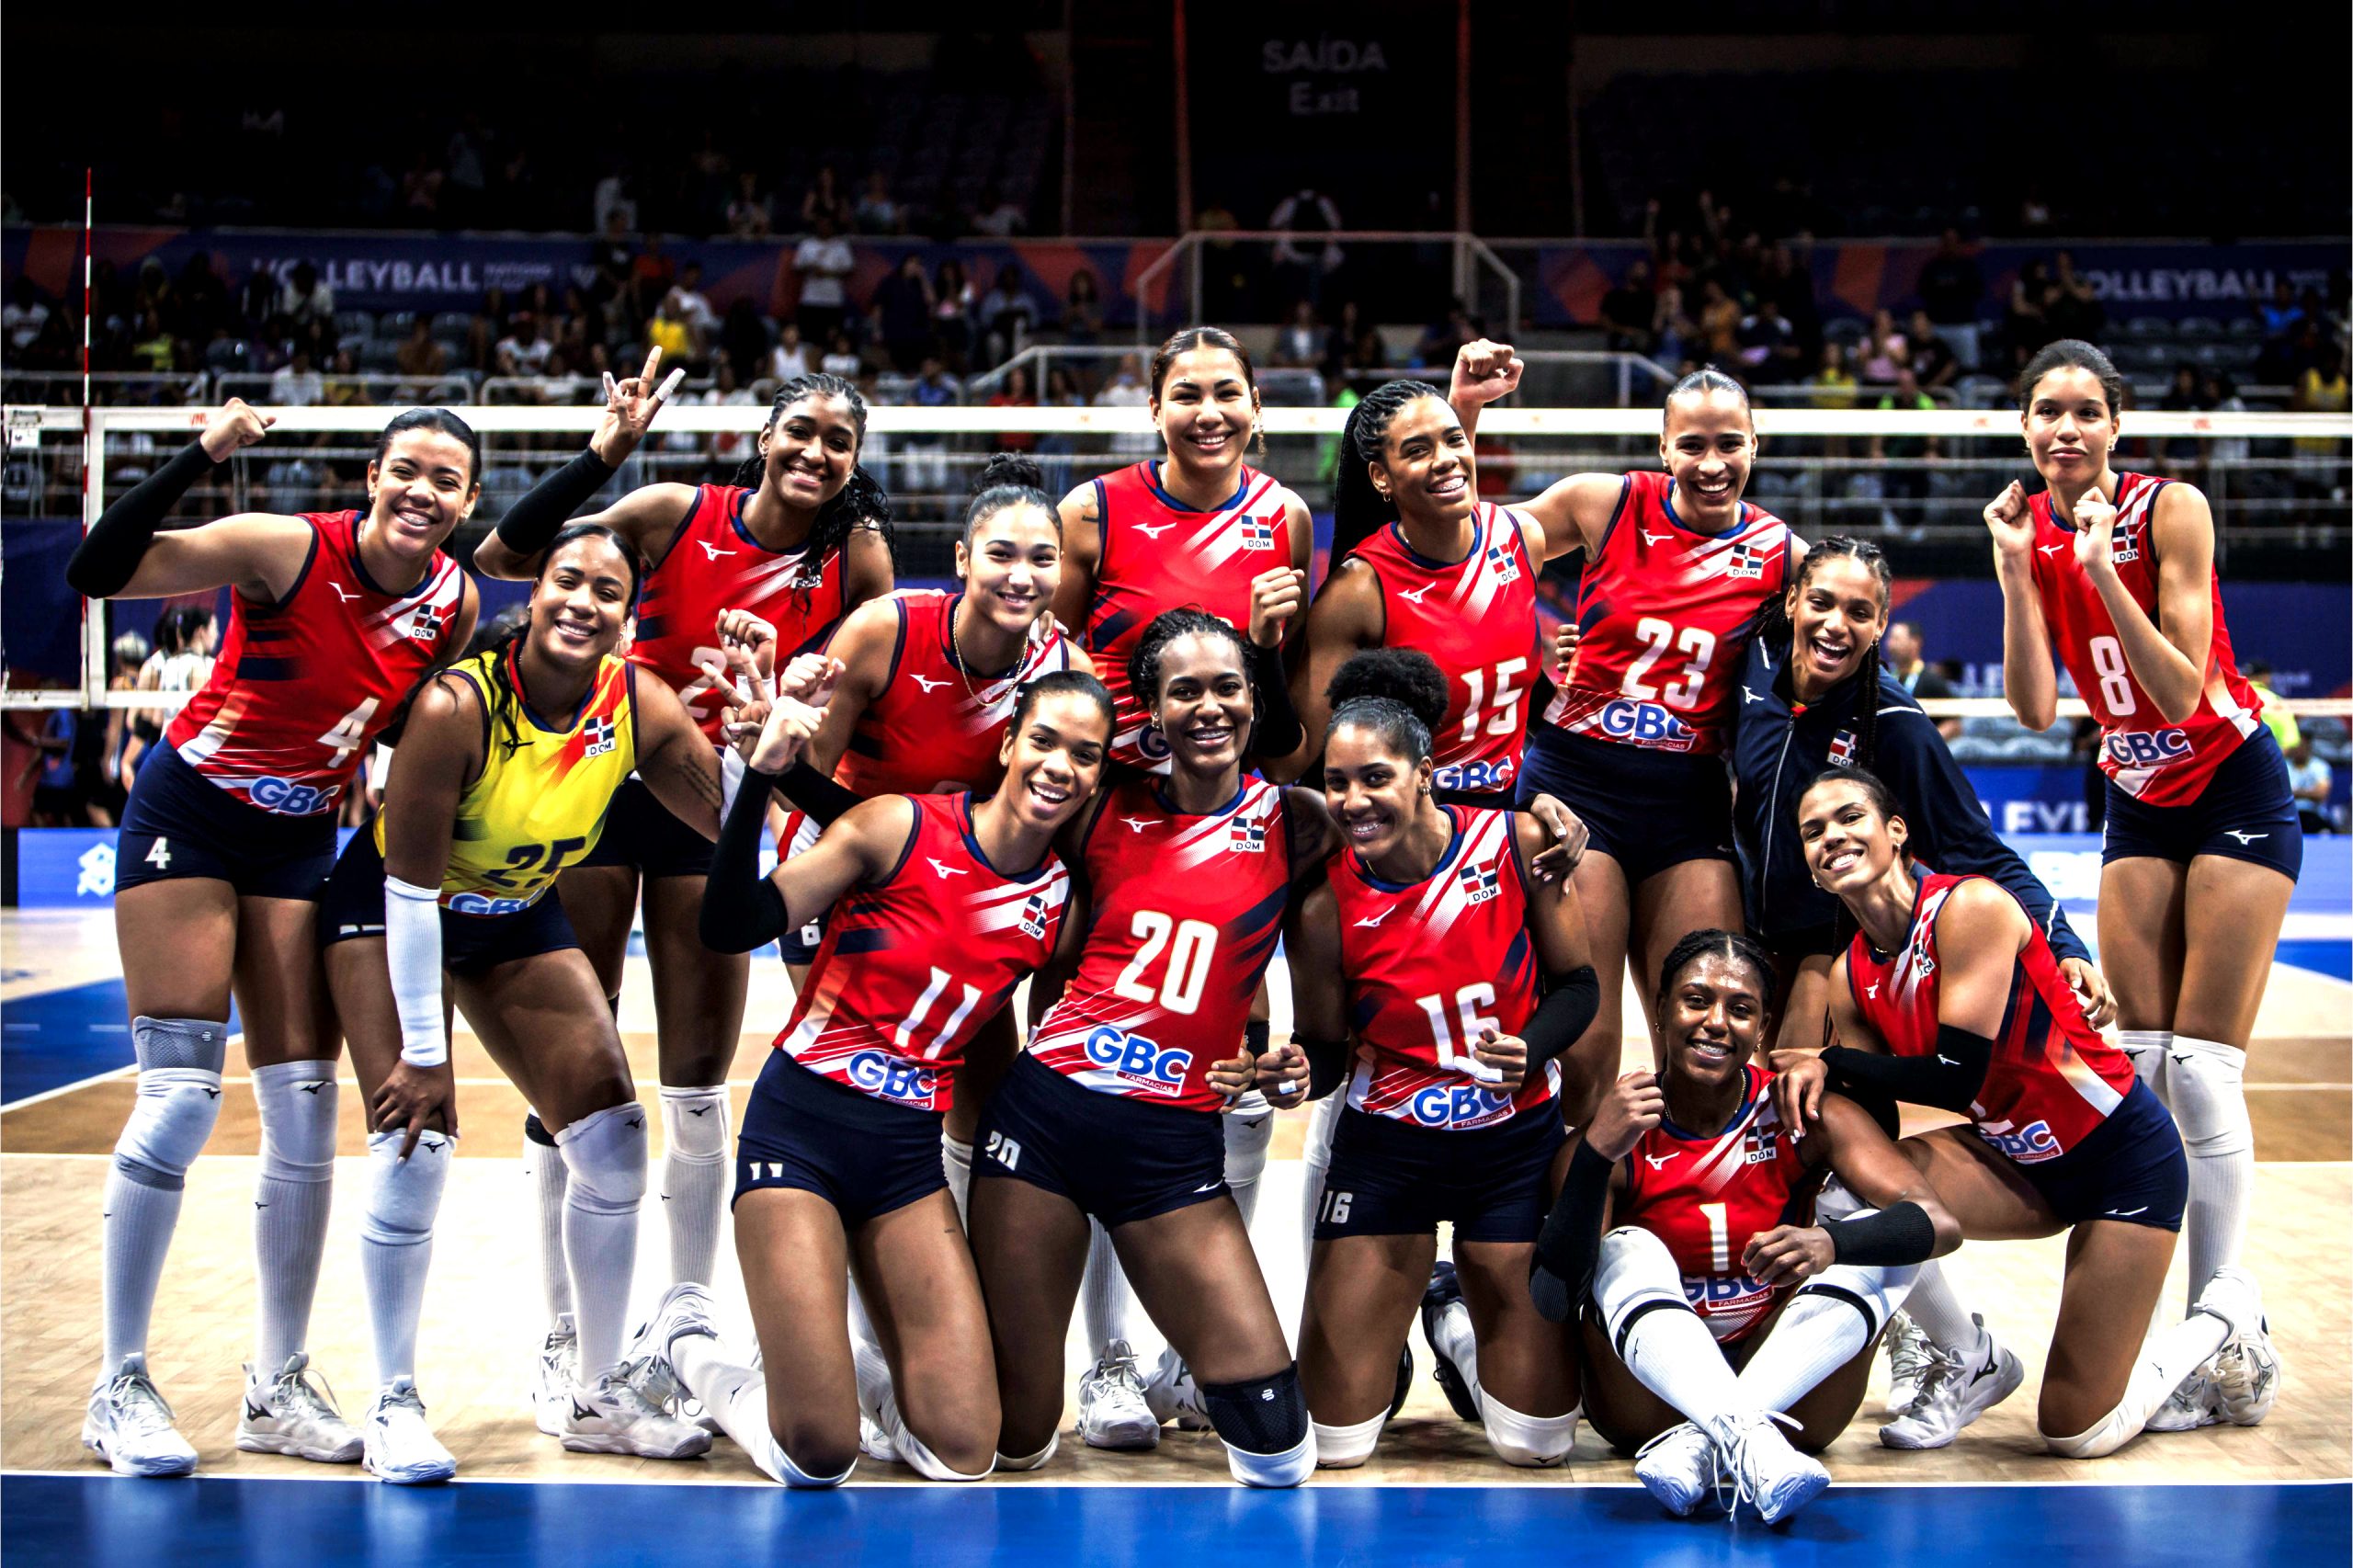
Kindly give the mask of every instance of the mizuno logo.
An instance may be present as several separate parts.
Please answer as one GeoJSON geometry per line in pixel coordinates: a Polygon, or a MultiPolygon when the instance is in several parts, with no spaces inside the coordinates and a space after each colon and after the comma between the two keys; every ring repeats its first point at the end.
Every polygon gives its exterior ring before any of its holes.
{"type": "Polygon", "coordinates": [[[596,1419],[596,1412],[583,1405],[576,1398],[572,1403],[573,1415],[575,1420],[585,1421],[596,1419]]]}
{"type": "Polygon", "coordinates": [[[2038,547],[2040,553],[2049,554],[2054,554],[2068,548],[2064,540],[2057,543],[2038,547]]]}
{"type": "Polygon", "coordinates": [[[299,1085],[300,1091],[306,1094],[316,1095],[325,1087],[329,1085],[329,1081],[314,1081],[299,1085]]]}
{"type": "Polygon", "coordinates": [[[1173,521],[1157,525],[1136,524],[1136,530],[1156,540],[1163,534],[1176,525],[1173,521]]]}
{"type": "Polygon", "coordinates": [[[642,1129],[644,1124],[643,1119],[642,1116],[629,1119],[625,1125],[632,1129],[642,1129]]]}
{"type": "Polygon", "coordinates": [[[1937,1060],[1941,1063],[1949,1065],[1962,1065],[1958,1060],[1946,1056],[1941,1053],[1937,1053],[1937,1060]]]}
{"type": "Polygon", "coordinates": [[[1123,818],[1119,819],[1131,829],[1133,833],[1140,834],[1151,825],[1149,819],[1123,818]]]}
{"type": "Polygon", "coordinates": [[[265,1420],[269,1418],[269,1412],[265,1408],[257,1406],[251,1401],[246,1400],[244,1409],[246,1418],[253,1420],[265,1420]]]}
{"type": "Polygon", "coordinates": [[[1865,995],[1870,999],[1875,999],[1881,983],[1874,982],[1866,987],[1865,995]]]}
{"type": "Polygon", "coordinates": [[[2109,1210],[2107,1217],[2119,1218],[2127,1218],[2146,1213],[2149,1206],[2144,1205],[2127,1210],[2109,1210]]]}
{"type": "Polygon", "coordinates": [[[713,1108],[705,1104],[704,1106],[688,1108],[689,1115],[699,1117],[708,1115],[713,1108]]]}
{"type": "Polygon", "coordinates": [[[1662,1168],[1665,1165],[1676,1157],[1677,1151],[1660,1155],[1650,1155],[1646,1154],[1643,1156],[1654,1172],[1662,1168]]]}
{"type": "Polygon", "coordinates": [[[1355,923],[1356,927],[1377,927],[1381,924],[1389,911],[1384,911],[1379,915],[1360,919],[1355,923]]]}
{"type": "Polygon", "coordinates": [[[733,550],[722,550],[706,541],[697,540],[697,542],[706,554],[707,560],[713,561],[722,556],[731,556],[739,552],[733,550]]]}
{"type": "Polygon", "coordinates": [[[217,1088],[207,1088],[202,1091],[210,1097],[217,1100],[221,1096],[221,1090],[217,1088]]]}
{"type": "Polygon", "coordinates": [[[1752,703],[1761,700],[1761,698],[1751,689],[1744,685],[1742,688],[1745,701],[1752,703]]]}
{"type": "Polygon", "coordinates": [[[1418,607],[1422,605],[1425,597],[1436,585],[1427,584],[1418,589],[1401,592],[1399,597],[1413,603],[1418,607]]]}
{"type": "Polygon", "coordinates": [[[940,861],[936,858],[927,857],[926,859],[938,874],[944,879],[948,877],[969,874],[968,869],[953,867],[940,861]]]}
{"type": "Polygon", "coordinates": [[[2224,830],[2226,835],[2238,840],[2243,846],[2257,839],[2261,839],[2269,837],[2268,833],[2250,834],[2235,830],[2224,830]]]}
{"type": "Polygon", "coordinates": [[[910,672],[910,678],[916,682],[926,693],[934,689],[947,686],[949,684],[945,679],[933,680],[910,672]]]}
{"type": "Polygon", "coordinates": [[[1214,1192],[1224,1185],[1222,1178],[1218,1178],[1193,1189],[1196,1194],[1214,1192]]]}
{"type": "Polygon", "coordinates": [[[338,596],[340,602],[350,602],[362,597],[360,594],[346,591],[340,583],[329,579],[329,585],[338,596]]]}
{"type": "Polygon", "coordinates": [[[1641,529],[1642,535],[1646,543],[1654,544],[1672,538],[1672,532],[1653,533],[1646,529],[1641,529]]]}

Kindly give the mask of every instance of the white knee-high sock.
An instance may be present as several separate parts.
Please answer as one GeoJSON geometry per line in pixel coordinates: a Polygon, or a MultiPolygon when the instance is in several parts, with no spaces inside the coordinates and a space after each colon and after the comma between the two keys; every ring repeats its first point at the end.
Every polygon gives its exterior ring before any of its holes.
{"type": "Polygon", "coordinates": [[[1483,1397],[1479,1382],[1476,1338],[1467,1304],[1458,1301],[1450,1303],[1439,1312],[1434,1326],[1438,1342],[1432,1349],[1452,1360],[1475,1401],[1483,1397]]]}
{"type": "Polygon", "coordinates": [[[1302,1194],[1302,1257],[1312,1257],[1315,1227],[1346,1090],[1337,1088],[1312,1107],[1302,1151],[1303,1171],[1302,1194]]]}
{"type": "Polygon", "coordinates": [[[2131,1062],[2137,1077],[2164,1101],[2170,1104],[2167,1079],[2167,1056],[2175,1040],[2172,1031],[2162,1029],[2119,1029],[2116,1034],[2119,1047],[2131,1062]]]}
{"type": "Polygon", "coordinates": [[[360,1236],[360,1261],[369,1306],[379,1387],[388,1386],[395,1378],[415,1376],[415,1347],[429,1264],[434,1226],[454,1154],[454,1139],[432,1131],[423,1131],[408,1160],[399,1158],[404,1131],[374,1133],[369,1141],[369,1185],[360,1236]]]}
{"type": "Polygon", "coordinates": [[[703,1334],[683,1335],[670,1341],[668,1356],[683,1384],[768,1478],[797,1488],[827,1488],[845,1482],[856,1465],[833,1477],[811,1476],[797,1467],[775,1438],[769,1421],[764,1374],[732,1355],[720,1340],[703,1334]]]}
{"type": "Polygon", "coordinates": [[[1756,1408],[1750,1396],[1743,1390],[1708,1326],[1687,1307],[1661,1307],[1633,1318],[1620,1348],[1622,1360],[1641,1383],[1694,1422],[1705,1426],[1756,1408]]]}
{"type": "Polygon", "coordinates": [[[254,1217],[258,1314],[255,1370],[265,1377],[275,1376],[292,1354],[306,1347],[308,1324],[324,1249],[332,1194],[337,1110],[335,1063],[331,1058],[267,1064],[253,1068],[251,1078],[262,1129],[254,1217]]]}
{"type": "Polygon", "coordinates": [[[1261,1110],[1233,1110],[1222,1119],[1225,1147],[1225,1178],[1246,1231],[1252,1224],[1273,1131],[1271,1108],[1261,1110]]]}
{"type": "Polygon", "coordinates": [[[1983,1329],[1962,1303],[1947,1280],[1938,1262],[1923,1264],[1903,1306],[1915,1325],[1939,1349],[1955,1355],[1975,1348],[1983,1329]]]}
{"type": "Polygon", "coordinates": [[[972,1176],[973,1146],[969,1142],[954,1139],[943,1131],[942,1135],[943,1173],[946,1178],[961,1223],[969,1230],[969,1198],[972,1176]]]}
{"type": "Polygon", "coordinates": [[[641,1104],[631,1102],[581,1117],[557,1133],[559,1148],[570,1170],[563,1241],[572,1269],[582,1379],[591,1383],[620,1362],[634,1270],[639,1212],[647,1176],[646,1111],[641,1104]]]}
{"type": "Polygon", "coordinates": [[[1082,1281],[1081,1298],[1086,1341],[1098,1361],[1106,1355],[1111,1339],[1130,1340],[1129,1307],[1132,1295],[1108,1233],[1099,1222],[1090,1221],[1090,1244],[1082,1281]]]}
{"type": "Polygon", "coordinates": [[[186,1172],[203,1147],[217,1119],[227,1035],[226,1024],[210,1020],[160,1019],[142,1016],[132,1022],[133,1041],[140,1070],[134,1105],[115,1145],[102,1200],[105,1373],[111,1377],[126,1356],[145,1353],[154,1298],[182,1203],[186,1172]]]}
{"type": "Polygon", "coordinates": [[[660,1087],[665,1147],[662,1181],[663,1210],[667,1228],[672,1280],[710,1283],[715,1272],[721,1226],[727,1209],[729,1105],[725,1085],[703,1087],[660,1087]]]}
{"type": "Polygon", "coordinates": [[[2121,1402],[2103,1420],[2080,1435],[2042,1434],[2047,1447],[2064,1457],[2083,1459],[2103,1457],[2140,1434],[2148,1419],[2192,1371],[2216,1353],[2234,1332],[2231,1323],[2207,1312],[2195,1312],[2149,1340],[2133,1369],[2121,1402]]]}
{"type": "Polygon", "coordinates": [[[552,1330],[558,1318],[573,1312],[574,1303],[570,1272],[563,1242],[563,1223],[568,1188],[568,1170],[552,1136],[547,1133],[536,1114],[527,1114],[523,1152],[525,1175],[537,1212],[540,1259],[548,1327],[552,1330]]]}
{"type": "Polygon", "coordinates": [[[2193,1305],[2218,1268],[2239,1262],[2243,1254],[2255,1165],[2252,1129],[2243,1085],[2245,1051],[2222,1042],[2176,1035],[2166,1070],[2170,1107],[2183,1140],[2188,1165],[2188,1200],[2184,1227],[2188,1251],[2188,1297],[2193,1305]]]}
{"type": "MultiPolygon", "coordinates": [[[[1739,1374],[1736,1381],[1759,1409],[1782,1413],[1863,1351],[1876,1326],[1852,1302],[1825,1293],[1802,1292],[1792,1300],[1739,1374]]],[[[1881,1301],[1889,1313],[1901,1305],[1913,1269],[1872,1268],[1871,1274],[1904,1277],[1886,1285],[1881,1301]]]]}

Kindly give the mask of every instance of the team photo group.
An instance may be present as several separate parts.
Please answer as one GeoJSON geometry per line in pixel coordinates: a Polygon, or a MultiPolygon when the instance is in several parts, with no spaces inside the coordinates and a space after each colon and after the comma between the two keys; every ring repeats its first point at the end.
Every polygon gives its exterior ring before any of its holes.
{"type": "Polygon", "coordinates": [[[2093,343],[2051,342],[2018,381],[2018,482],[1984,498],[2009,709],[2041,731],[2070,685],[2095,720],[2106,799],[2095,960],[1882,653],[1900,559],[1744,498],[1761,446],[1742,384],[1703,369],[1665,397],[1654,464],[1570,475],[1512,505],[1481,492],[1476,428],[1524,369],[1507,344],[1462,347],[1447,386],[1394,379],[1365,392],[1340,436],[1327,556],[1308,506],[1264,461],[1256,370],[1235,335],[1193,325],[1151,356],[1144,391],[1159,451],[1055,494],[1025,454],[991,458],[964,501],[951,587],[904,589],[858,386],[828,373],[785,380],[732,483],[616,484],[677,384],[655,353],[606,392],[588,446],[511,503],[466,565],[444,549],[483,495],[483,443],[458,412],[415,407],[384,424],[350,510],[188,520],[175,507],[274,423],[234,398],[97,519],[67,576],[90,599],[231,592],[219,658],[140,767],[120,822],[114,907],[138,1080],[104,1183],[103,1313],[81,1442],[121,1476],[187,1476],[199,1463],[146,1360],[186,1183],[221,1113],[234,1001],[262,1134],[253,1214],[259,1321],[235,1443],[414,1484],[458,1474],[417,1374],[436,1225],[468,1110],[450,1045],[458,1018],[530,1107],[515,1244],[538,1250],[545,1327],[528,1417],[567,1449],[681,1460],[731,1442],[777,1483],[820,1489],[898,1466],[936,1483],[1056,1469],[1059,1443],[1149,1450],[1168,1426],[1215,1433],[1236,1483],[1280,1489],[1367,1464],[1414,1383],[1416,1324],[1452,1413],[1482,1433],[1499,1478],[1562,1465],[1585,1423],[1666,1510],[1790,1517],[1831,1482],[1818,1455],[1861,1417],[1889,1449],[1939,1449],[2029,1380],[2012,1344],[2048,1340],[2032,1426],[2051,1455],[2084,1460],[2194,1427],[2262,1423],[2284,1378],[2244,1250],[2255,1173],[2245,1057],[2303,853],[2287,767],[2224,625],[2210,500],[2191,483],[2126,470],[2125,381],[2093,343]],[[307,1344],[327,1235],[342,1074],[369,1131],[358,1256],[374,1361],[368,1396],[339,1408],[307,1344]],[[1959,1249],[2065,1236],[2055,1322],[1960,1291],[1938,1262],[1959,1249]],[[658,1013],[658,1085],[633,1078],[617,1004],[639,929],[658,1013]],[[1287,1118],[1306,1161],[1302,1212],[1252,1235],[1271,1144],[1287,1118]],[[632,1301],[642,1208],[658,1210],[668,1290],[632,1301]],[[739,1117],[726,1088],[745,1028],[774,1040],[739,1117]],[[771,949],[791,974],[790,1016],[745,1017],[771,949]],[[337,850],[345,800],[380,765],[381,808],[337,850]],[[1571,615],[1539,619],[1547,563],[1581,569],[1571,615]],[[485,617],[477,577],[528,584],[522,609],[485,617]],[[1861,1410],[1877,1357],[1893,1366],[1887,1410],[1861,1410]],[[1067,1410],[1073,1316],[1093,1354],[1067,1410]],[[1135,1308],[1167,1348],[1137,1354],[1135,1308]]]}

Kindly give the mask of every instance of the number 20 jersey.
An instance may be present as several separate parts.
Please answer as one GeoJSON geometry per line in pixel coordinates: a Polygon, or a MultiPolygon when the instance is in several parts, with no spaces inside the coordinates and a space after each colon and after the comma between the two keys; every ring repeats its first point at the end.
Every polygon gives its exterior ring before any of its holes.
{"type": "Polygon", "coordinates": [[[1131,777],[1111,788],[1083,849],[1091,898],[1086,942],[1071,983],[1033,1032],[1030,1049],[1041,1062],[1091,1089],[1194,1110],[1217,1111],[1224,1100],[1206,1081],[1209,1065],[1237,1051],[1256,989],[1274,952],[1288,894],[1290,848],[1281,788],[1245,778],[1233,800],[1218,812],[1198,816],[1176,812],[1161,802],[1155,779],[1131,777]]]}
{"type": "Polygon", "coordinates": [[[1687,528],[1675,511],[1673,481],[1664,472],[1629,472],[1612,521],[1583,570],[1575,618],[1582,640],[1544,719],[1563,730],[1604,741],[1675,753],[1714,755],[1726,749],[1745,650],[1764,608],[1781,597],[1788,575],[1793,539],[1783,521],[1744,502],[1735,527],[1712,537],[1687,528]]]}
{"type": "Polygon", "coordinates": [[[1450,845],[1428,878],[1403,886],[1381,881],[1347,847],[1331,857],[1326,870],[1338,909],[1341,958],[1357,1058],[1346,1090],[1349,1108],[1427,1127],[1459,1131],[1497,1123],[1552,1100],[1559,1086],[1558,1063],[1549,1063],[1510,1094],[1495,1094],[1472,1076],[1471,1049],[1481,1022],[1491,1022],[1497,1034],[1518,1035],[1538,1005],[1539,964],[1526,922],[1528,897],[1513,840],[1513,812],[1448,805],[1456,828],[1450,845]]]}
{"type": "Polygon", "coordinates": [[[979,1028],[1005,1006],[1020,981],[1044,965],[1053,949],[1068,892],[1068,869],[1050,852],[1037,868],[1020,876],[1003,875],[990,865],[972,835],[971,794],[910,796],[917,817],[899,864],[887,877],[845,894],[824,917],[824,936],[790,1021],[774,1042],[806,1068],[870,1096],[918,1109],[946,1111],[951,1103],[952,1074],[979,1028]]]}

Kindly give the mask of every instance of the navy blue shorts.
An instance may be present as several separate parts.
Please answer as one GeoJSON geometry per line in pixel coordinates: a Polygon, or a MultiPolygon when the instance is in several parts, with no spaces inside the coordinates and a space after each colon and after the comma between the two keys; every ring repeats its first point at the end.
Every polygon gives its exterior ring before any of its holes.
{"type": "Polygon", "coordinates": [[[885,1101],[829,1079],[801,1065],[783,1050],[772,1050],[754,1085],[739,1132],[733,1202],[756,1188],[782,1187],[811,1191],[832,1203],[849,1230],[946,1187],[941,1142],[942,1113],[885,1101]]]}
{"type": "Polygon", "coordinates": [[[1736,861],[1729,778],[1722,757],[1668,753],[1571,734],[1541,723],[1531,726],[1518,798],[1523,807],[1539,793],[1553,794],[1584,821],[1590,834],[1589,848],[1609,855],[1622,869],[1630,888],[1676,865],[1694,860],[1736,861]]]}
{"type": "Polygon", "coordinates": [[[1549,1101],[1495,1125],[1461,1131],[1429,1128],[1349,1108],[1342,1110],[1313,1233],[1315,1241],[1358,1235],[1434,1234],[1440,1221],[1452,1221],[1456,1241],[1525,1243],[1536,1240],[1552,1199],[1552,1166],[1566,1135],[1555,1105],[1549,1101]]]}
{"type": "Polygon", "coordinates": [[[2177,1128],[2163,1104],[2147,1085],[2138,1081],[2104,1122],[2075,1148],[2054,1159],[2017,1167],[2063,1221],[2071,1225],[2092,1220],[2114,1220],[2177,1233],[2182,1227],[2188,1195],[2188,1163],[2177,1128]]]}
{"type": "Polygon", "coordinates": [[[1024,1052],[1015,1062],[983,1110],[975,1142],[975,1176],[1019,1180],[1064,1197],[1108,1229],[1226,1196],[1223,1118],[1218,1113],[1156,1104],[1087,1088],[1024,1052]]]}
{"type": "MultiPolygon", "coordinates": [[[[443,967],[453,974],[472,978],[496,966],[549,952],[580,947],[557,895],[551,890],[522,910],[496,915],[469,915],[440,908],[443,967]]],[[[318,929],[321,948],[347,940],[383,936],[385,929],[385,870],[371,825],[353,835],[328,879],[320,907],[318,929]]]]}
{"type": "Polygon", "coordinates": [[[597,843],[575,865],[580,867],[623,866],[633,868],[646,880],[683,876],[708,877],[714,845],[675,816],[634,773],[613,791],[597,843]]]}
{"type": "Polygon", "coordinates": [[[2139,801],[2109,781],[2102,864],[2131,858],[2156,858],[2185,865],[2200,855],[2219,856],[2268,866],[2296,881],[2301,873],[2303,835],[2285,762],[2271,731],[2260,727],[2219,765],[2197,801],[2178,806],[2154,806],[2139,801]]]}
{"type": "Polygon", "coordinates": [[[115,892],[149,882],[192,877],[227,881],[239,896],[319,900],[335,860],[336,813],[332,810],[303,816],[283,815],[249,804],[206,779],[168,746],[159,744],[146,754],[137,771],[117,840],[115,892]]]}

